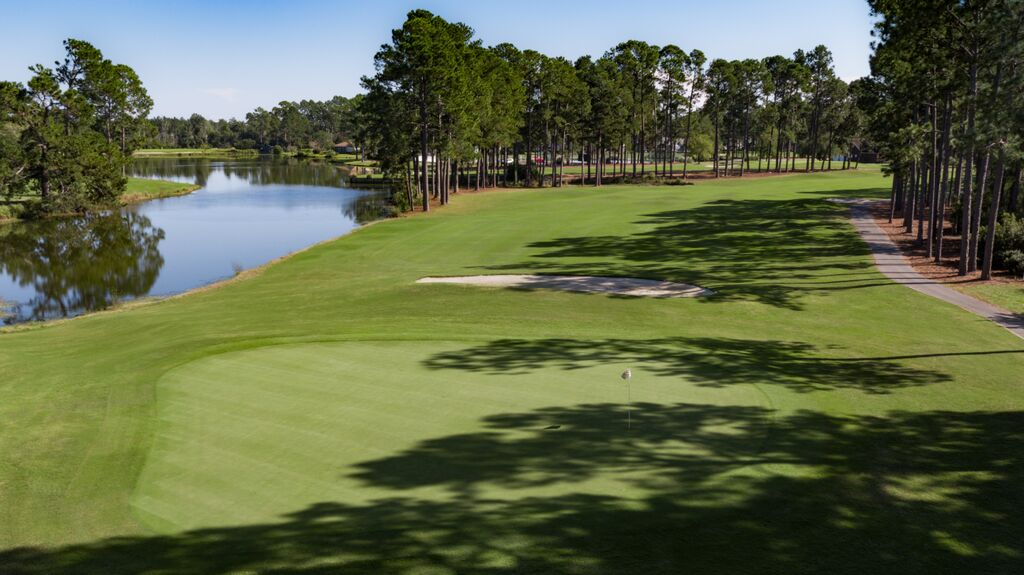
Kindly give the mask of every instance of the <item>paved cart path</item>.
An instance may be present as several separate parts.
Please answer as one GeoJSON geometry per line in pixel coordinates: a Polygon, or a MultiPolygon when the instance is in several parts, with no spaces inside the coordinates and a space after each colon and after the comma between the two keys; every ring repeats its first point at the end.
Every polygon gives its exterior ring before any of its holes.
{"type": "Polygon", "coordinates": [[[849,204],[852,223],[870,248],[877,266],[882,273],[897,283],[905,285],[914,290],[947,302],[992,321],[1024,339],[1024,317],[977,299],[922,275],[916,272],[887,233],[878,226],[871,212],[871,200],[836,200],[836,203],[849,204]]]}

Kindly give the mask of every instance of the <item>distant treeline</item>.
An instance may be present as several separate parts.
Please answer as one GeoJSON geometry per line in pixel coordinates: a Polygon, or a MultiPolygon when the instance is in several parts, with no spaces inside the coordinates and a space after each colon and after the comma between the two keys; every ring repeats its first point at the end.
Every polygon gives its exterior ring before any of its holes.
{"type": "Polygon", "coordinates": [[[759,166],[779,172],[796,168],[795,157],[807,157],[806,170],[831,169],[833,159],[841,156],[844,167],[865,148],[862,131],[865,116],[857,104],[863,92],[863,80],[848,84],[834,74],[831,52],[823,45],[788,56],[738,60],[709,59],[699,50],[686,51],[674,45],[655,46],[639,40],[624,41],[597,58],[587,56],[571,61],[506,44],[486,48],[466,24],[449,22],[425,10],[414,10],[375,56],[376,75],[362,79],[366,95],[360,106],[360,133],[370,156],[379,159],[390,176],[405,182],[403,203],[428,209],[430,196],[446,204],[450,188],[459,186],[459,174],[469,171],[482,175],[473,181],[482,186],[548,183],[561,186],[566,160],[585,161],[587,178],[598,186],[611,175],[621,179],[674,175],[676,160],[682,161],[681,176],[686,177],[691,157],[711,156],[715,175],[744,174],[755,157],[759,166]]]}
{"type": "Polygon", "coordinates": [[[354,140],[358,137],[359,117],[359,106],[362,96],[358,95],[353,98],[337,96],[327,101],[304,100],[297,102],[283,101],[269,111],[259,107],[243,119],[209,120],[198,114],[193,114],[188,118],[156,117],[149,120],[149,131],[146,148],[201,148],[205,147],[251,149],[269,152],[275,145],[284,150],[309,149],[316,151],[330,150],[337,142],[354,140]]]}

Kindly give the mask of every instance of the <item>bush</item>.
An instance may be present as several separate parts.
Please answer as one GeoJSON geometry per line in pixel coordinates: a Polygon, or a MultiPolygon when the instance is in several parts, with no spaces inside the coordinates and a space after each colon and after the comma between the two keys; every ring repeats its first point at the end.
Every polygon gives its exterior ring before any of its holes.
{"type": "Polygon", "coordinates": [[[282,155],[284,153],[284,149],[279,145],[274,145],[272,149],[272,151],[273,155],[278,156],[282,155]]]}
{"type": "Polygon", "coordinates": [[[1018,250],[1009,250],[1001,255],[1003,262],[1003,266],[1013,277],[1024,277],[1024,251],[1018,250]]]}
{"type": "Polygon", "coordinates": [[[1024,252],[1024,219],[1008,213],[1002,215],[995,231],[993,262],[995,266],[1013,272],[1010,268],[1010,256],[1015,252],[1019,254],[1024,252]]]}
{"type": "Polygon", "coordinates": [[[19,218],[23,215],[24,207],[20,204],[7,204],[9,205],[0,204],[0,221],[19,218]]]}

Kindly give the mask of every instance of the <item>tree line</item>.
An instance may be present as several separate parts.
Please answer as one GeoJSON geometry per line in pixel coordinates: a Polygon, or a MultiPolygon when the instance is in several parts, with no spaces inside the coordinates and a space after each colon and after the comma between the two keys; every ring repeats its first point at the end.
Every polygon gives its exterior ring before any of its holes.
{"type": "Polygon", "coordinates": [[[566,164],[578,165],[576,178],[599,186],[610,178],[626,180],[690,175],[692,159],[711,157],[713,176],[742,175],[749,171],[829,170],[837,156],[846,169],[864,146],[864,114],[858,106],[865,81],[848,84],[835,75],[830,51],[824,46],[786,56],[757,59],[709,61],[703,52],[631,40],[620,43],[599,57],[586,56],[573,61],[506,44],[485,47],[466,24],[449,22],[427,10],[414,10],[374,57],[376,74],[361,79],[366,94],[359,105],[359,138],[401,188],[400,199],[407,208],[418,202],[427,211],[432,197],[444,205],[460,185],[564,185],[566,164]]]}
{"type": "Polygon", "coordinates": [[[980,270],[981,279],[990,279],[996,266],[1024,276],[1024,227],[1020,194],[1023,158],[1020,139],[1024,131],[1024,75],[1022,71],[1024,4],[1018,0],[929,0],[910,2],[895,0],[869,0],[877,19],[871,77],[866,80],[863,108],[871,110],[866,127],[887,152],[893,177],[889,221],[901,218],[907,233],[916,233],[916,240],[937,263],[944,259],[947,220],[952,220],[952,231],[959,235],[958,272],[962,277],[980,270]]]}
{"type": "Polygon", "coordinates": [[[111,204],[125,189],[124,169],[133,149],[139,141],[144,123],[153,103],[135,72],[128,66],[114,63],[104,57],[100,50],[83,40],[69,39],[64,42],[66,57],[49,68],[40,64],[30,67],[33,75],[27,84],[5,81],[0,82],[0,197],[39,196],[41,209],[50,212],[77,212],[91,207],[111,204]]]}
{"type": "Polygon", "coordinates": [[[261,107],[245,115],[244,120],[232,119],[210,120],[196,113],[187,118],[157,117],[150,119],[147,147],[160,148],[202,148],[206,147],[248,149],[269,153],[277,147],[284,152],[308,149],[319,152],[331,150],[336,143],[345,140],[355,140],[358,133],[361,94],[351,98],[338,96],[326,101],[303,100],[296,102],[283,101],[268,111],[261,107]]]}

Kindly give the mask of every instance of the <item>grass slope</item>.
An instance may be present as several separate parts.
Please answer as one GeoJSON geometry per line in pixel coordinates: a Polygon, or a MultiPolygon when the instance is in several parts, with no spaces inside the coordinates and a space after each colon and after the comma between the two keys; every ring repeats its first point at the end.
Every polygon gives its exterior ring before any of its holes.
{"type": "Polygon", "coordinates": [[[994,283],[979,285],[964,285],[958,288],[972,296],[984,300],[1008,310],[1024,315],[1024,284],[1018,283],[994,283]]]}
{"type": "Polygon", "coordinates": [[[1022,444],[1024,440],[1024,344],[999,327],[883,279],[832,196],[882,196],[884,181],[875,172],[699,182],[696,186],[506,191],[467,196],[437,213],[382,223],[301,253],[247,281],[143,307],[0,335],[0,563],[13,572],[464,572],[893,572],[1019,572],[1024,552],[1022,444]],[[413,283],[420,276],[518,272],[582,273],[664,278],[712,288],[712,298],[664,300],[413,283]],[[619,371],[633,368],[633,429],[624,430],[627,405],[619,371]]]}
{"type": "Polygon", "coordinates": [[[125,191],[119,199],[122,204],[136,203],[155,199],[186,195],[200,188],[198,185],[178,182],[140,178],[128,178],[127,186],[125,191]]]}

